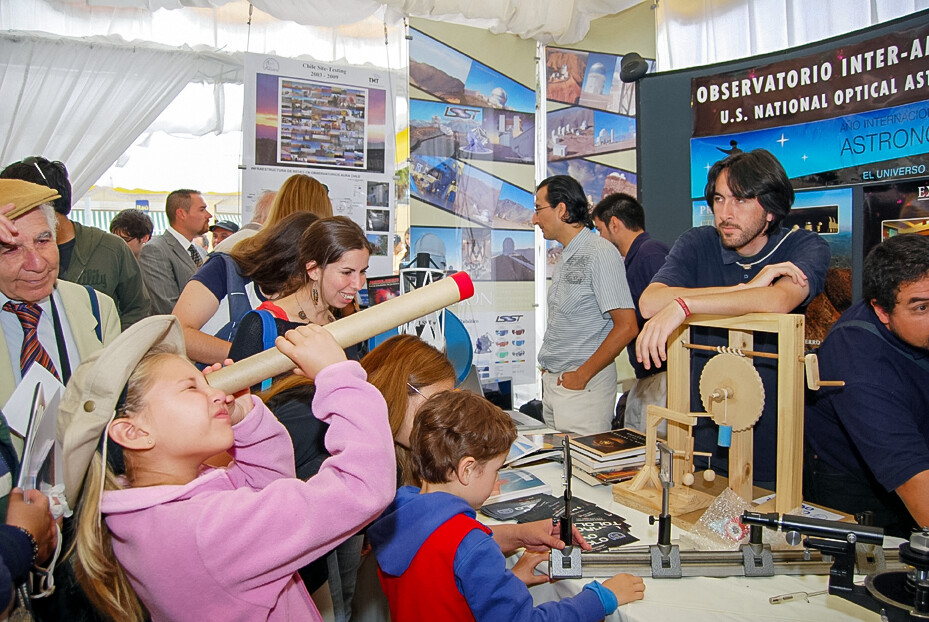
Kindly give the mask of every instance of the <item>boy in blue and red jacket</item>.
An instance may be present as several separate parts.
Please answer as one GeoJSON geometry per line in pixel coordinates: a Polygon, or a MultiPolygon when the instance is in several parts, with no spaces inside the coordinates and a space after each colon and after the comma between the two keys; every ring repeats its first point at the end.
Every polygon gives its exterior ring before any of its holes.
{"type": "Polygon", "coordinates": [[[393,503],[367,530],[378,564],[381,583],[388,598],[393,622],[425,620],[577,620],[601,620],[622,604],[644,597],[643,579],[622,573],[602,583],[590,582],[577,596],[535,607],[525,581],[532,581],[533,567],[543,559],[539,554],[526,553],[512,572],[506,569],[505,557],[491,535],[491,530],[475,520],[475,509],[481,506],[491,493],[497,481],[497,474],[517,433],[510,417],[481,397],[467,391],[445,392],[432,397],[416,413],[411,436],[412,474],[423,483],[422,489],[410,486],[400,488],[393,503]]]}

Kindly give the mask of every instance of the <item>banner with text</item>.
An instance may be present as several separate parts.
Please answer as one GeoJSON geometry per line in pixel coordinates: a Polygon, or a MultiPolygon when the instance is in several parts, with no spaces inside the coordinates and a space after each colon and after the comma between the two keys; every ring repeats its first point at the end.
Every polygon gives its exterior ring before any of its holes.
{"type": "Polygon", "coordinates": [[[853,45],[841,45],[828,52],[728,73],[693,79],[692,103],[694,112],[693,136],[697,137],[773,127],[787,123],[800,123],[916,102],[925,99],[929,82],[929,23],[853,45]]]}

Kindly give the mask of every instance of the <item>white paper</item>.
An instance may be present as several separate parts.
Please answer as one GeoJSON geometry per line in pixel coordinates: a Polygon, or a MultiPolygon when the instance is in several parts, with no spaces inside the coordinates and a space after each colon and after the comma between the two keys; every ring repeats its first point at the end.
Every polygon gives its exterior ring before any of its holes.
{"type": "Polygon", "coordinates": [[[510,450],[504,464],[508,464],[518,459],[542,449],[542,437],[530,437],[522,435],[518,435],[511,446],[510,450]]]}
{"type": "Polygon", "coordinates": [[[54,473],[44,473],[43,481],[51,486],[57,483],[63,483],[63,468],[60,449],[56,440],[58,410],[62,391],[58,389],[46,402],[46,406],[39,415],[39,419],[33,425],[33,429],[26,440],[22,462],[19,485],[23,489],[39,488],[42,482],[36,481],[36,477],[39,473],[50,452],[54,447],[54,473]]]}
{"type": "MultiPolygon", "coordinates": [[[[16,388],[3,408],[3,413],[10,428],[21,437],[25,437],[28,431],[28,425],[34,392],[37,384],[41,384],[45,396],[53,396],[58,392],[63,392],[65,386],[40,364],[33,364],[16,388]]],[[[46,397],[46,403],[50,401],[50,397],[46,397]]]]}
{"type": "MultiPolygon", "coordinates": [[[[824,509],[815,507],[806,503],[802,503],[801,510],[801,515],[808,518],[812,518],[824,520],[841,520],[845,515],[830,512],[824,509]]],[[[754,500],[753,502],[758,505],[774,498],[775,494],[770,494],[754,500]]]]}

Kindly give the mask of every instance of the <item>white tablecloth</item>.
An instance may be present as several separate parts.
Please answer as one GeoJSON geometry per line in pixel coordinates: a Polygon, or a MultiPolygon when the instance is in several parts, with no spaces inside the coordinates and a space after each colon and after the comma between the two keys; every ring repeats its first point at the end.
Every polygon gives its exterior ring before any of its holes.
{"type": "MultiPolygon", "coordinates": [[[[815,622],[880,621],[880,616],[836,596],[826,595],[812,596],[807,603],[801,600],[775,605],[768,604],[769,597],[798,591],[813,592],[827,589],[827,576],[797,576],[779,575],[774,577],[752,578],[737,577],[721,578],[689,577],[678,579],[659,579],[645,578],[646,588],[644,600],[625,605],[607,619],[612,622],[673,622],[679,620],[689,622],[740,622],[759,620],[791,620],[815,622]]],[[[640,540],[639,544],[654,544],[657,540],[657,526],[648,525],[648,515],[613,502],[611,486],[591,486],[574,478],[572,484],[573,496],[592,502],[605,509],[624,517],[631,526],[631,533],[640,540]]],[[[576,594],[590,579],[561,581],[531,588],[536,604],[576,594]]],[[[553,486],[553,494],[557,496],[562,493],[561,465],[549,463],[526,468],[553,486]]],[[[672,540],[680,531],[672,528],[672,540]]]]}

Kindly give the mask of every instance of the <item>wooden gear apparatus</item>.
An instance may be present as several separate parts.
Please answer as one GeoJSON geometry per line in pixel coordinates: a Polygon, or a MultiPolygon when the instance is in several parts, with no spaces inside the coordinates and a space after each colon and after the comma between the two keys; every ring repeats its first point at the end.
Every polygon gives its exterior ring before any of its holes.
{"type": "MultiPolygon", "coordinates": [[[[668,408],[649,405],[647,411],[646,447],[656,447],[658,425],[663,420],[667,421],[667,443],[674,452],[672,471],[675,484],[683,483],[685,474],[693,472],[694,450],[692,429],[700,417],[712,417],[718,424],[731,426],[732,430],[729,458],[729,488],[746,500],[753,499],[753,427],[761,414],[765,398],[761,380],[750,359],[756,357],[777,358],[777,478],[774,511],[788,513],[801,507],[802,499],[804,389],[804,317],[794,314],[754,313],[736,317],[692,315],[670,335],[667,346],[668,408]],[[700,397],[707,412],[690,412],[691,386],[691,353],[694,349],[719,352],[707,362],[700,379],[700,397]],[[728,330],[728,347],[705,346],[690,343],[690,328],[696,326],[728,330]],[[755,331],[778,334],[777,354],[752,350],[755,331]]],[[[614,485],[614,499],[640,509],[660,509],[661,489],[654,451],[647,451],[645,465],[635,479],[614,485]]],[[[670,490],[670,514],[677,516],[708,507],[714,499],[712,495],[678,485],[670,490]]]]}

